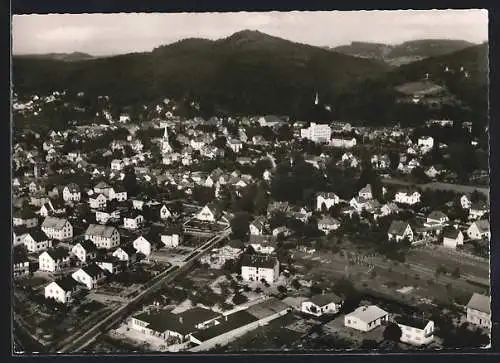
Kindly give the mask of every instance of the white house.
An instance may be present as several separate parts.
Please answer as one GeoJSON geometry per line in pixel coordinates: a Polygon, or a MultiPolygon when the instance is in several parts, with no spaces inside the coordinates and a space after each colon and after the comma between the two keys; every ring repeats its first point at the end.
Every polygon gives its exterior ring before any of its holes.
{"type": "Polygon", "coordinates": [[[48,250],[39,255],[39,271],[53,272],[60,271],[69,265],[70,259],[69,252],[64,248],[59,248],[52,250],[48,250]]]}
{"type": "Polygon", "coordinates": [[[125,166],[124,162],[123,161],[118,159],[115,159],[111,161],[111,170],[118,171],[122,171],[125,166]]]}
{"type": "Polygon", "coordinates": [[[491,307],[490,296],[488,296],[476,293],[473,293],[472,297],[466,307],[466,318],[469,323],[485,328],[490,329],[491,327],[491,307]]]}
{"type": "Polygon", "coordinates": [[[327,314],[334,314],[338,313],[342,305],[343,300],[335,294],[329,293],[325,294],[315,295],[308,299],[302,302],[301,307],[301,311],[308,314],[318,317],[327,314]]]}
{"type": "Polygon", "coordinates": [[[430,226],[434,226],[438,225],[442,226],[448,223],[449,221],[449,217],[441,211],[432,211],[427,217],[426,221],[426,225],[430,226]]]}
{"type": "Polygon", "coordinates": [[[353,147],[356,146],[357,142],[356,138],[345,139],[343,138],[332,138],[330,142],[331,146],[338,148],[343,148],[348,149],[353,147]]]}
{"type": "Polygon", "coordinates": [[[166,205],[164,203],[160,209],[160,218],[163,220],[170,218],[172,218],[172,213],[166,205]]]}
{"type": "Polygon", "coordinates": [[[413,318],[400,316],[395,318],[394,320],[401,330],[402,334],[400,340],[401,342],[417,346],[426,345],[432,342],[434,338],[434,322],[431,320],[426,320],[417,318],[413,318]]]}
{"type": "Polygon", "coordinates": [[[46,217],[41,227],[42,231],[48,236],[53,239],[60,240],[65,240],[73,237],[73,228],[67,219],[52,217],[46,217]]]}
{"type": "Polygon", "coordinates": [[[136,213],[132,213],[129,215],[124,217],[123,222],[124,220],[124,228],[131,230],[135,230],[140,228],[144,222],[144,217],[140,214],[136,213]]]}
{"type": "Polygon", "coordinates": [[[398,203],[410,205],[414,205],[420,202],[421,194],[417,191],[410,192],[406,191],[400,191],[395,194],[395,195],[394,199],[396,203],[398,203]]]}
{"type": "Polygon", "coordinates": [[[112,254],[112,256],[117,258],[120,261],[128,262],[129,264],[135,262],[137,258],[137,253],[135,249],[132,245],[126,245],[128,246],[118,247],[112,254]]]}
{"type": "Polygon", "coordinates": [[[59,280],[55,281],[48,284],[44,289],[44,294],[46,299],[53,299],[58,302],[65,304],[72,302],[73,298],[73,294],[77,288],[77,283],[72,277],[67,276],[59,280]]]}
{"type": "Polygon", "coordinates": [[[13,225],[16,226],[24,226],[29,229],[37,226],[38,224],[38,219],[34,212],[31,210],[26,208],[22,210],[14,212],[13,215],[13,225]]]}
{"type": "Polygon", "coordinates": [[[72,274],[73,279],[82,284],[83,284],[90,290],[97,287],[100,282],[106,278],[105,272],[96,264],[94,263],[90,265],[79,269],[72,274]]]}
{"type": "Polygon", "coordinates": [[[114,227],[94,224],[90,224],[85,233],[85,238],[93,241],[97,248],[108,249],[113,249],[120,244],[120,236],[118,230],[114,227]]]}
{"type": "Polygon", "coordinates": [[[94,197],[90,197],[89,200],[89,202],[90,208],[95,209],[102,209],[106,207],[108,198],[103,194],[101,193],[94,197]]]}
{"type": "Polygon", "coordinates": [[[316,196],[316,207],[317,211],[321,211],[323,206],[324,204],[327,210],[340,202],[340,198],[335,194],[330,192],[324,192],[322,193],[318,193],[316,196]]]}
{"type": "Polygon", "coordinates": [[[267,255],[249,254],[245,254],[242,259],[241,275],[244,281],[260,281],[263,279],[269,283],[273,283],[278,279],[279,275],[279,263],[278,259],[274,256],[267,255]]]}
{"type": "Polygon", "coordinates": [[[111,187],[105,182],[99,182],[94,188],[94,192],[96,195],[101,194],[102,194],[107,197],[109,194],[109,190],[111,187]]]}
{"type": "Polygon", "coordinates": [[[467,234],[470,239],[477,240],[485,238],[489,239],[490,237],[490,225],[488,220],[479,220],[472,223],[467,230],[467,234]]]}
{"type": "Polygon", "coordinates": [[[32,231],[28,232],[23,241],[24,244],[29,252],[38,252],[52,247],[52,241],[43,231],[37,230],[32,231]]]}
{"type": "Polygon", "coordinates": [[[70,201],[75,202],[79,202],[81,199],[81,193],[80,189],[78,185],[74,183],[71,183],[64,187],[63,192],[63,200],[66,202],[70,201]]]}
{"type": "Polygon", "coordinates": [[[442,233],[443,237],[443,246],[450,248],[456,248],[457,245],[463,245],[464,241],[464,237],[463,233],[459,230],[453,227],[448,227],[444,229],[442,233]]]}
{"type": "Polygon", "coordinates": [[[97,246],[90,240],[85,240],[83,241],[78,243],[72,247],[71,251],[80,261],[84,263],[88,263],[91,260],[95,259],[97,254],[97,246]]]}
{"type": "Polygon", "coordinates": [[[318,220],[317,225],[318,223],[318,229],[322,231],[326,234],[330,233],[332,231],[337,230],[340,226],[340,222],[337,220],[331,217],[327,216],[322,218],[318,220]]]}
{"type": "Polygon", "coordinates": [[[162,243],[168,248],[173,248],[178,247],[182,240],[182,236],[180,228],[176,226],[172,227],[169,227],[164,230],[161,234],[160,238],[162,243]]]}
{"type": "Polygon", "coordinates": [[[250,234],[256,236],[260,236],[264,234],[265,228],[265,218],[261,217],[257,217],[249,226],[250,234]]]}
{"type": "Polygon", "coordinates": [[[205,206],[202,209],[196,216],[196,220],[197,219],[201,221],[214,222],[218,221],[221,215],[221,210],[219,206],[213,203],[210,203],[205,206]]]}
{"type": "Polygon", "coordinates": [[[484,203],[479,202],[481,203],[472,203],[472,204],[469,210],[469,219],[473,220],[478,219],[482,217],[487,213],[488,213],[488,206],[484,203]]]}
{"type": "Polygon", "coordinates": [[[389,313],[374,305],[364,306],[359,307],[349,314],[345,315],[344,320],[344,326],[355,329],[360,331],[367,332],[372,330],[379,326],[388,321],[389,313]]]}
{"type": "Polygon", "coordinates": [[[460,203],[463,209],[470,209],[472,205],[472,203],[470,199],[467,195],[462,195],[460,199],[460,203]]]}
{"type": "Polygon", "coordinates": [[[330,126],[323,124],[317,124],[313,122],[308,128],[301,129],[301,138],[310,140],[317,143],[326,143],[330,141],[332,132],[330,126]]]}
{"type": "Polygon", "coordinates": [[[358,193],[359,198],[362,198],[366,200],[370,200],[373,199],[373,195],[371,186],[372,185],[368,184],[366,186],[361,189],[358,193]]]}
{"type": "Polygon", "coordinates": [[[432,148],[434,144],[434,140],[432,137],[428,136],[429,137],[422,137],[418,138],[417,144],[419,147],[431,149],[432,148]]]}
{"type": "Polygon", "coordinates": [[[122,186],[116,186],[109,189],[109,200],[116,200],[119,202],[126,201],[128,197],[127,192],[122,186]]]}
{"type": "Polygon", "coordinates": [[[229,148],[230,147],[233,151],[235,153],[239,153],[243,147],[243,143],[240,140],[232,139],[228,141],[229,148]]]}
{"type": "Polygon", "coordinates": [[[147,257],[151,254],[151,243],[146,239],[142,236],[139,236],[138,238],[133,241],[133,247],[135,248],[136,252],[141,253],[147,257]]]}
{"type": "Polygon", "coordinates": [[[398,242],[406,238],[410,241],[413,241],[413,231],[409,223],[399,220],[393,220],[388,230],[388,240],[394,240],[398,242]]]}

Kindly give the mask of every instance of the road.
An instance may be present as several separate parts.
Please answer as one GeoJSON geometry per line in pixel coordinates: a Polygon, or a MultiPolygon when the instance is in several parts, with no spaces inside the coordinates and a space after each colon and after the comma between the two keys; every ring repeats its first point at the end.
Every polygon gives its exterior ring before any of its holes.
{"type": "Polygon", "coordinates": [[[102,334],[103,334],[140,307],[141,302],[166,283],[173,281],[179,275],[191,267],[194,262],[210,250],[221,241],[230,235],[230,228],[227,228],[219,234],[215,236],[194,251],[185,261],[184,265],[178,267],[174,265],[156,277],[152,284],[127,304],[120,308],[85,332],[81,333],[69,343],[64,346],[59,348],[57,352],[64,353],[71,353],[80,351],[102,334]]]}

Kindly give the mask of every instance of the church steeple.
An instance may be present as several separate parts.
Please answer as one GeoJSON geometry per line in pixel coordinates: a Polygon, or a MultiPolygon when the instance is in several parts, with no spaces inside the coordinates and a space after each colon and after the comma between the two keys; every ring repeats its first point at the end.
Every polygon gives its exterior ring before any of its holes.
{"type": "Polygon", "coordinates": [[[314,104],[317,105],[319,104],[319,96],[317,90],[316,92],[314,104]]]}
{"type": "Polygon", "coordinates": [[[164,133],[162,141],[162,152],[164,153],[168,153],[172,151],[172,148],[169,142],[168,129],[167,125],[166,127],[165,125],[164,133]]]}

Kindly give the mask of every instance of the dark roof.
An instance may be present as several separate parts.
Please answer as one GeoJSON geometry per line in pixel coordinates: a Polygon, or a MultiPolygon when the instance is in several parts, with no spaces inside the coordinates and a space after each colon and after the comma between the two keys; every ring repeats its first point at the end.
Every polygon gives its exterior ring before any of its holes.
{"type": "Polygon", "coordinates": [[[451,226],[447,226],[449,227],[445,227],[442,232],[443,233],[443,237],[446,238],[456,239],[459,235],[460,231],[457,229],[451,226]]]}
{"type": "Polygon", "coordinates": [[[85,239],[85,240],[79,243],[84,249],[86,252],[90,252],[98,250],[97,249],[97,248],[93,241],[89,240],[90,239],[85,239]]]}
{"type": "Polygon", "coordinates": [[[58,247],[60,248],[52,249],[46,251],[52,259],[56,261],[61,260],[65,258],[69,257],[69,251],[66,249],[62,247],[58,247]]]}
{"type": "Polygon", "coordinates": [[[328,304],[333,302],[337,303],[342,301],[342,299],[338,296],[332,293],[328,293],[326,294],[320,294],[312,296],[309,300],[318,306],[324,306],[328,304]]]}
{"type": "Polygon", "coordinates": [[[128,255],[131,256],[135,254],[136,254],[136,249],[132,246],[134,245],[129,244],[127,245],[119,247],[128,255]]]}
{"type": "Polygon", "coordinates": [[[162,235],[167,235],[180,234],[182,230],[182,228],[180,225],[176,224],[177,225],[166,226],[162,233],[162,235]]]}
{"type": "Polygon", "coordinates": [[[98,189],[103,189],[111,187],[105,182],[103,181],[100,182],[94,187],[98,189]]]}
{"type": "Polygon", "coordinates": [[[29,231],[29,235],[37,242],[45,241],[49,240],[49,237],[42,231],[38,229],[34,229],[29,231]]]}
{"type": "Polygon", "coordinates": [[[80,186],[75,183],[69,183],[67,186],[68,188],[71,193],[75,193],[80,192],[80,186]]]}
{"type": "Polygon", "coordinates": [[[442,218],[447,218],[446,214],[445,214],[441,211],[434,211],[430,213],[428,217],[430,219],[438,220],[442,218]]]}
{"type": "Polygon", "coordinates": [[[186,335],[195,331],[194,326],[188,326],[180,322],[180,315],[174,314],[169,311],[165,310],[159,310],[155,311],[144,312],[133,317],[134,318],[148,323],[148,328],[158,332],[162,333],[168,330],[176,332],[182,335],[186,335]]]}
{"type": "Polygon", "coordinates": [[[231,331],[251,323],[257,321],[257,318],[252,315],[244,310],[241,310],[227,316],[227,322],[224,317],[219,320],[220,324],[213,326],[209,328],[198,331],[192,334],[192,336],[201,341],[205,341],[220,335],[231,331]]]}
{"type": "Polygon", "coordinates": [[[479,231],[483,233],[486,232],[488,232],[490,229],[490,224],[488,220],[484,219],[483,220],[479,220],[473,223],[477,224],[476,225],[479,231]]]}
{"type": "Polygon", "coordinates": [[[15,246],[13,249],[13,263],[15,264],[19,263],[28,262],[29,261],[26,250],[20,246],[15,246]]]}
{"type": "Polygon", "coordinates": [[[46,217],[42,224],[43,229],[44,228],[52,228],[58,230],[63,229],[67,222],[68,222],[67,219],[54,217],[49,216],[47,217],[46,217]]]}
{"type": "Polygon", "coordinates": [[[488,208],[487,204],[483,202],[476,202],[471,204],[471,208],[469,209],[476,210],[487,210],[488,208]]]}
{"type": "Polygon", "coordinates": [[[183,324],[190,326],[195,326],[200,323],[213,319],[221,315],[221,314],[211,310],[205,308],[199,307],[195,307],[178,314],[177,315],[183,319],[183,324]]]}
{"type": "Polygon", "coordinates": [[[491,307],[490,296],[482,295],[483,294],[474,293],[471,298],[468,304],[467,303],[467,308],[468,308],[480,311],[489,314],[491,314],[491,307]]]}
{"type": "Polygon", "coordinates": [[[242,262],[242,266],[249,266],[263,268],[272,268],[276,265],[277,259],[275,256],[264,255],[252,254],[244,254],[243,257],[242,262]]]}
{"type": "Polygon", "coordinates": [[[62,279],[54,281],[56,283],[65,291],[70,291],[74,290],[77,286],[78,284],[73,278],[69,276],[66,276],[62,278],[62,279]]]}
{"type": "Polygon", "coordinates": [[[84,267],[83,266],[83,271],[85,272],[92,277],[96,277],[100,276],[104,274],[103,270],[97,265],[97,264],[93,263],[91,265],[84,267]]]}
{"type": "Polygon", "coordinates": [[[417,317],[409,316],[403,315],[405,316],[399,316],[395,317],[395,321],[399,324],[420,329],[422,330],[426,327],[429,322],[429,320],[424,319],[421,317],[417,317]]]}
{"type": "Polygon", "coordinates": [[[388,231],[389,234],[393,234],[395,235],[402,236],[404,233],[408,225],[408,222],[403,221],[399,220],[393,220],[391,224],[388,231]]]}
{"type": "Polygon", "coordinates": [[[59,199],[50,199],[50,202],[54,210],[55,209],[61,209],[65,208],[65,205],[63,200],[58,198],[59,199]]]}
{"type": "Polygon", "coordinates": [[[36,217],[35,213],[30,209],[29,208],[25,208],[23,209],[14,211],[13,216],[15,218],[20,218],[24,220],[29,219],[36,217]]]}

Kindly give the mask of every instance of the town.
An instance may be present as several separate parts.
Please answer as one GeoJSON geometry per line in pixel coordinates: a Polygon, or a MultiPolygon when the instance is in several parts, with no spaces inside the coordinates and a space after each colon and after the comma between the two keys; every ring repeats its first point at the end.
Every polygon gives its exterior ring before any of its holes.
{"type": "MultiPolygon", "coordinates": [[[[73,94],[62,89],[45,94],[13,94],[13,216],[14,342],[19,351],[52,352],[224,352],[250,350],[422,349],[487,347],[490,331],[488,129],[473,129],[473,122],[431,119],[416,128],[388,120],[389,127],[370,127],[356,120],[295,120],[279,115],[212,117],[195,116],[199,107],[195,99],[187,103],[194,116],[180,116],[180,102],[168,97],[132,110],[117,108],[112,98],[103,94],[93,101],[93,117],[77,117],[85,111],[84,92],[73,94]],[[31,120],[56,114],[68,115],[68,123],[45,128],[31,120]]],[[[321,94],[311,94],[311,105],[321,106],[321,94]]]]}

